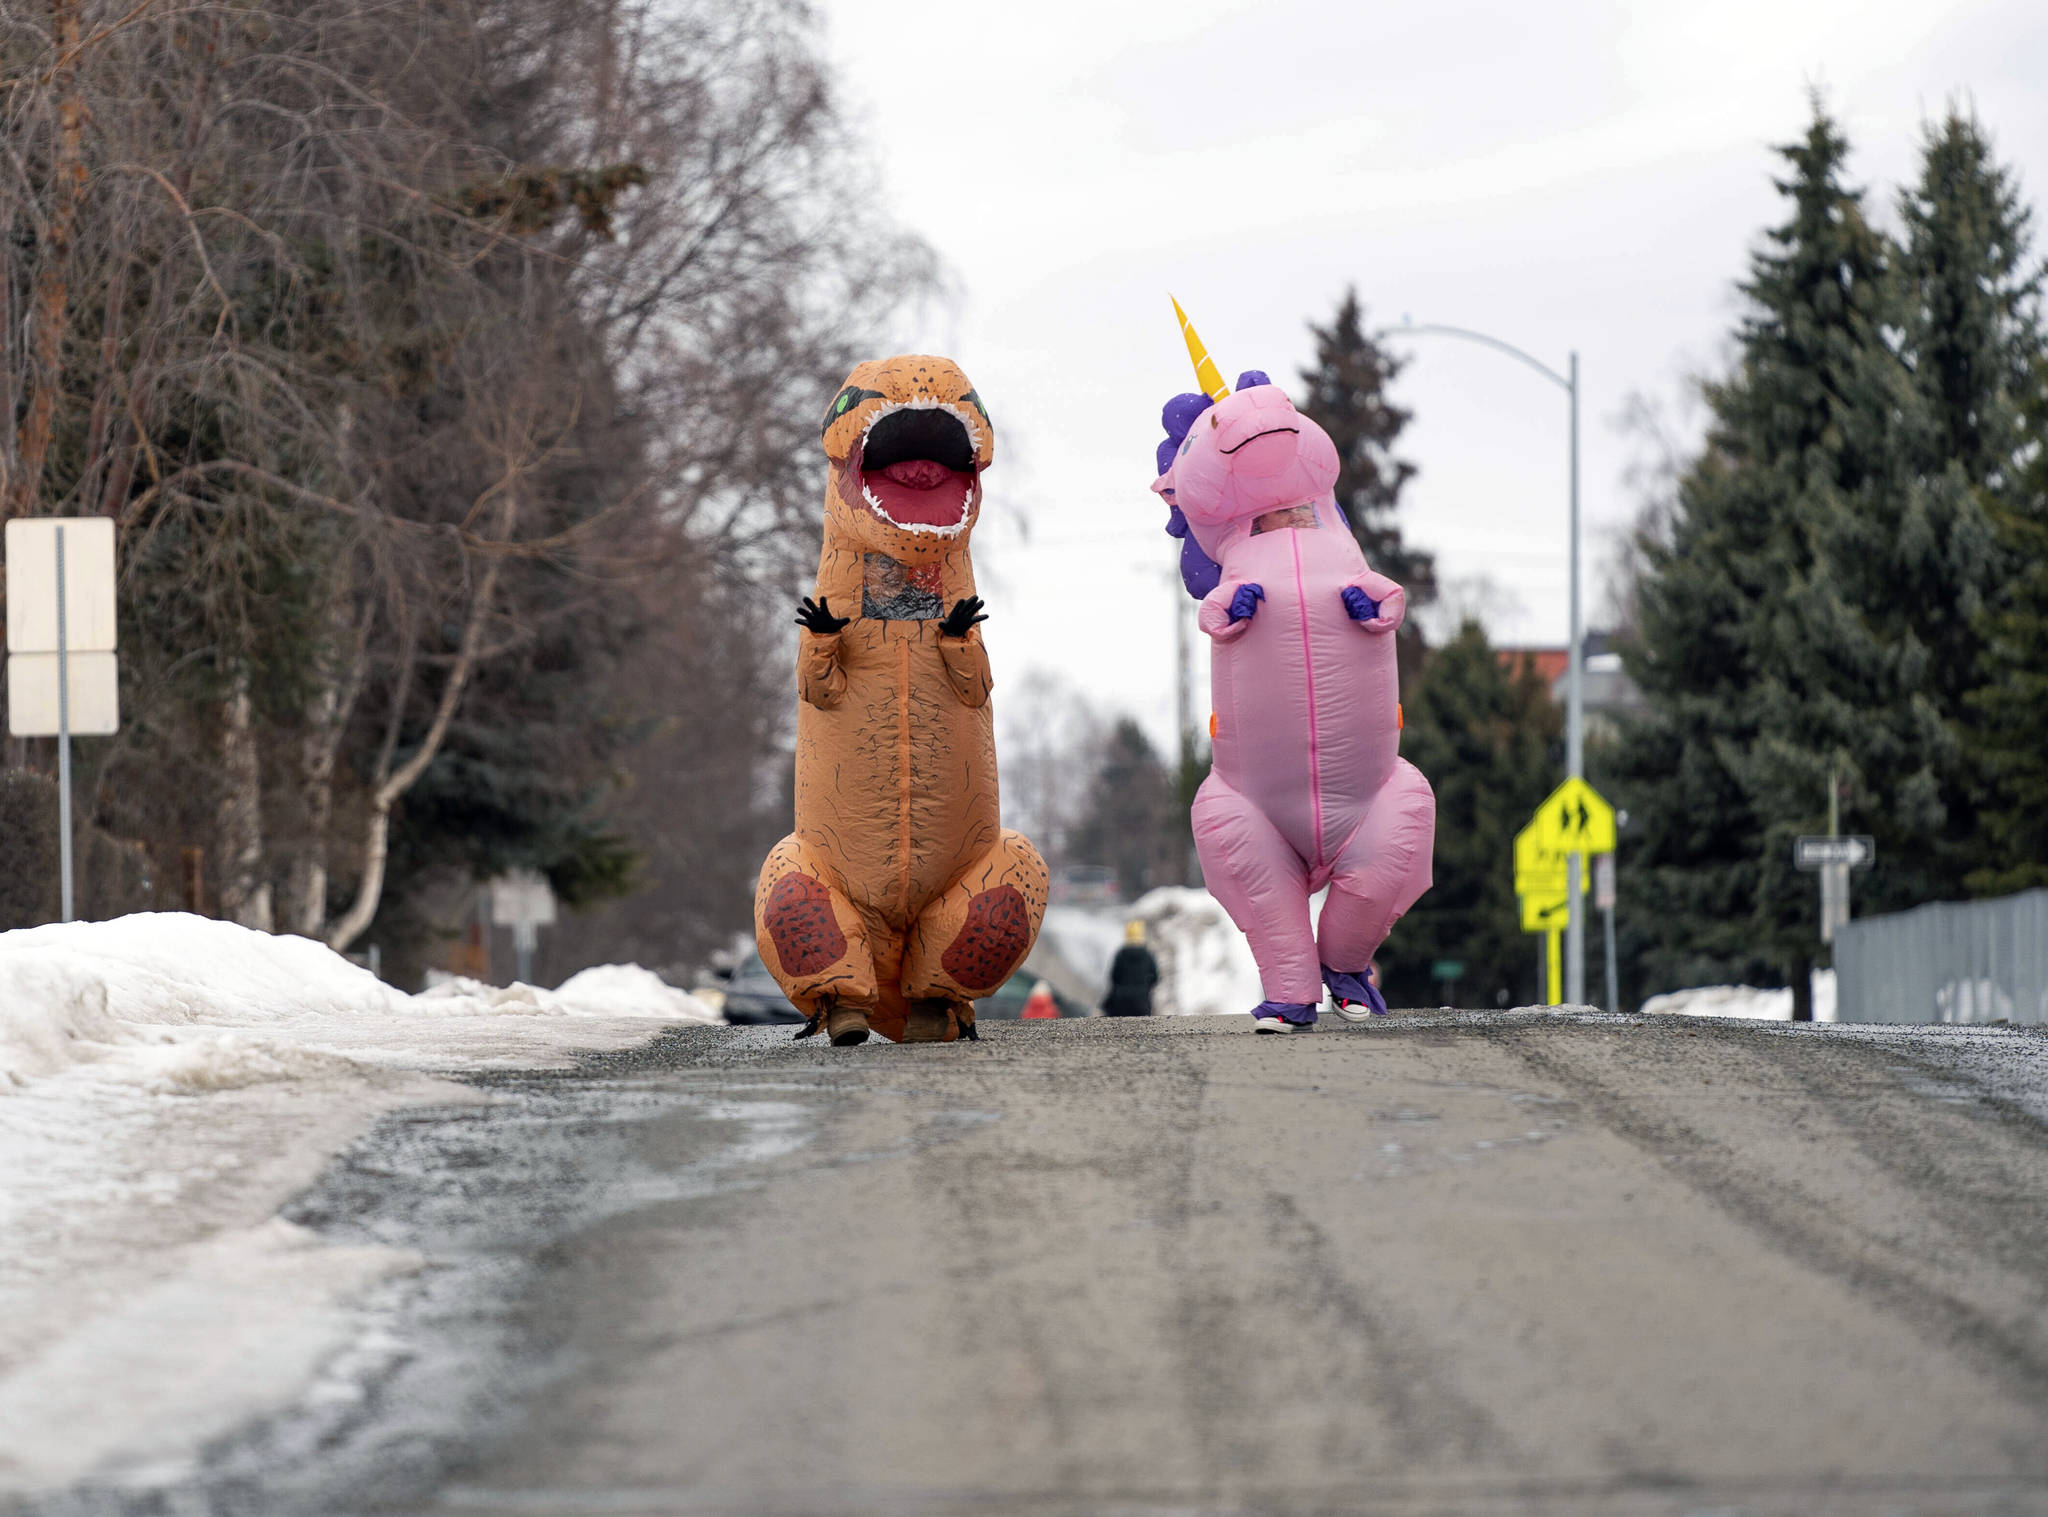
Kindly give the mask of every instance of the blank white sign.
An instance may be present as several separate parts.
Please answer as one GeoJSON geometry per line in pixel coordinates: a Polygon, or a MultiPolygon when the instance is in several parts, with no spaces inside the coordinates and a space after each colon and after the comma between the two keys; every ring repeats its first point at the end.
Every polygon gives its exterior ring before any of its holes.
{"type": "MultiPolygon", "coordinates": [[[[16,653],[7,658],[9,734],[16,737],[51,736],[59,733],[58,655],[54,653],[16,653]]],[[[117,661],[115,653],[105,651],[68,654],[69,731],[74,735],[109,735],[117,731],[119,722],[117,661]]]]}
{"type": "Polygon", "coordinates": [[[491,882],[491,914],[494,925],[509,926],[550,926],[556,922],[556,901],[547,879],[535,871],[517,870],[498,877],[491,882]]]}
{"type": "Polygon", "coordinates": [[[115,534],[111,517],[21,518],[8,521],[5,528],[7,643],[9,653],[55,653],[57,646],[56,545],[59,530],[64,536],[66,645],[73,652],[113,651],[116,647],[115,534]]]}

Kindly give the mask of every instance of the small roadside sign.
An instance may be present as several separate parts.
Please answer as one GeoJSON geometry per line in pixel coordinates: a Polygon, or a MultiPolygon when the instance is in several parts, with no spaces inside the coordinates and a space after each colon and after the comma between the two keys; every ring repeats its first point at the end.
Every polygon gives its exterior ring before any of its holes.
{"type": "Polygon", "coordinates": [[[533,957],[539,928],[554,925],[557,919],[556,898],[546,877],[534,870],[513,870],[494,879],[490,886],[491,919],[494,925],[511,927],[513,931],[517,977],[520,982],[531,983],[533,957]]]}
{"type": "Polygon", "coordinates": [[[1602,905],[1612,906],[1612,857],[1617,838],[1615,810],[1583,778],[1571,777],[1558,787],[1537,809],[1530,822],[1517,834],[1514,845],[1515,889],[1521,901],[1521,925],[1525,932],[1547,934],[1548,1003],[1560,1003],[1561,938],[1570,920],[1570,861],[1575,855],[1581,859],[1580,890],[1590,886],[1599,865],[1606,865],[1607,895],[1602,905]],[[1588,854],[1597,860],[1594,871],[1583,867],[1588,854]]]}
{"type": "Polygon", "coordinates": [[[1597,909],[1611,912],[1616,904],[1616,892],[1614,856],[1611,852],[1596,856],[1593,862],[1593,883],[1594,903],[1597,909]]]}
{"type": "Polygon", "coordinates": [[[1868,867],[1874,860],[1876,851],[1873,837],[1865,835],[1843,836],[1799,836],[1795,843],[1795,867],[1812,872],[1834,864],[1853,868],[1868,867]]]}
{"type": "Polygon", "coordinates": [[[4,542],[7,580],[7,651],[12,654],[59,652],[59,620],[62,615],[65,649],[72,654],[116,650],[115,559],[115,523],[108,517],[18,518],[6,522],[4,542]],[[60,532],[63,539],[63,574],[60,594],[58,572],[60,532]]]}
{"type": "Polygon", "coordinates": [[[494,925],[516,927],[524,924],[536,927],[553,925],[556,920],[556,899],[545,877],[534,870],[513,870],[492,880],[490,887],[492,921],[494,925]]]}
{"type": "Polygon", "coordinates": [[[8,726],[11,737],[52,736],[66,731],[70,736],[111,735],[119,730],[117,654],[109,651],[84,652],[70,652],[63,657],[66,688],[60,693],[60,656],[57,652],[15,653],[8,658],[8,726]]]}
{"type": "Polygon", "coordinates": [[[72,736],[112,734],[119,726],[116,632],[115,523],[109,517],[51,517],[10,519],[4,530],[9,733],[15,737],[54,736],[58,739],[59,875],[60,921],[74,920],[71,766],[72,736]]]}

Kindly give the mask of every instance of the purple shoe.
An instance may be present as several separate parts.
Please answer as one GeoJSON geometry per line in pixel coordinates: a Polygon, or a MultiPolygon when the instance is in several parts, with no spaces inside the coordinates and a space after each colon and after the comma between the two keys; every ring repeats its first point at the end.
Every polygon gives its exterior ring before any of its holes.
{"type": "Polygon", "coordinates": [[[1313,1031],[1317,1020],[1317,1006],[1309,1003],[1285,1003],[1268,1000],[1253,1009],[1254,1028],[1257,1033],[1289,1033],[1313,1031]]]}
{"type": "Polygon", "coordinates": [[[1333,996],[1335,1008],[1339,1016],[1350,1022],[1365,1022],[1373,1016],[1388,1015],[1388,1006],[1382,994],[1363,974],[1335,971],[1325,966],[1322,970],[1323,980],[1333,996]]]}

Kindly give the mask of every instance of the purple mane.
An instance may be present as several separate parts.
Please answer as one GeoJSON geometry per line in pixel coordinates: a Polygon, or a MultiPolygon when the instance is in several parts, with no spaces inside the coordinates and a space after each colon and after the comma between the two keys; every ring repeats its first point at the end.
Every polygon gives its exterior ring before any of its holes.
{"type": "MultiPolygon", "coordinates": [[[[1201,548],[1189,532],[1186,520],[1178,505],[1172,503],[1171,491],[1165,492],[1171,510],[1165,530],[1181,542],[1181,570],[1184,586],[1192,598],[1200,601],[1220,582],[1221,568],[1201,548]]],[[[1156,474],[1165,475],[1195,421],[1215,403],[1202,392],[1187,392],[1175,396],[1163,407],[1161,419],[1166,435],[1156,450],[1156,474]]],[[[1239,374],[1236,389],[1241,390],[1271,383],[1265,372],[1253,370],[1239,374]]]]}

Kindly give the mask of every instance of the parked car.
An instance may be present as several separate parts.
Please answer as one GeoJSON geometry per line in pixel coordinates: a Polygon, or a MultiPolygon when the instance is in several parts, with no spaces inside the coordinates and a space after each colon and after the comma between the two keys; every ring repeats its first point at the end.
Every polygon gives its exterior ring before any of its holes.
{"type": "Polygon", "coordinates": [[[785,997],[757,951],[750,951],[739,962],[726,984],[723,1009],[726,1023],[739,1025],[802,1023],[806,1018],[785,997]]]}
{"type": "MultiPolygon", "coordinates": [[[[975,1002],[977,1020],[1017,1020],[1022,1018],[1026,1001],[1040,980],[1039,976],[1027,970],[1014,974],[990,995],[975,1002]]],[[[1062,1019],[1095,1016],[1094,1009],[1048,986],[1062,1019]]]]}

